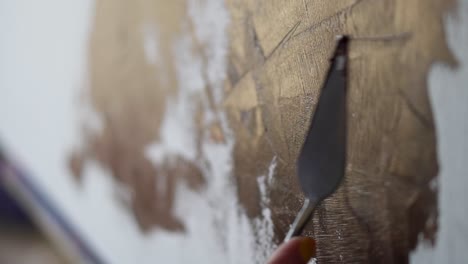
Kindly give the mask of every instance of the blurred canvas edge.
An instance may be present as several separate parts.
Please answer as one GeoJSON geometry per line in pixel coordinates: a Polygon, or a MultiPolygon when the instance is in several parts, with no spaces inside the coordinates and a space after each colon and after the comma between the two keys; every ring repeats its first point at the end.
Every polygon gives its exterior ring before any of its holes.
{"type": "Polygon", "coordinates": [[[9,160],[4,150],[0,145],[0,182],[11,196],[21,205],[31,218],[62,255],[69,263],[83,263],[98,264],[105,263],[95,251],[62,215],[48,198],[46,194],[42,192],[30,177],[13,162],[9,160]]]}

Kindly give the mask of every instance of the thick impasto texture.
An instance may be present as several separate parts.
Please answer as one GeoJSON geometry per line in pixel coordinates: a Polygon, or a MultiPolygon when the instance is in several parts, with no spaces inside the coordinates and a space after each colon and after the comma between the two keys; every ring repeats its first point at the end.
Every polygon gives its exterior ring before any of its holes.
{"type": "Polygon", "coordinates": [[[160,229],[187,234],[186,240],[195,242],[202,229],[208,234],[213,247],[234,262],[248,258],[261,264],[282,238],[300,207],[303,198],[295,177],[295,162],[318,97],[337,34],[351,35],[349,94],[349,137],[347,174],[343,184],[334,195],[323,203],[306,232],[317,239],[319,262],[406,262],[420,235],[434,243],[437,226],[437,201],[435,183],[437,172],[434,125],[427,95],[426,80],[429,67],[437,61],[455,64],[445,42],[442,19],[451,6],[451,1],[358,0],[352,1],[216,1],[201,0],[177,1],[143,1],[121,2],[98,0],[89,56],[90,87],[81,100],[99,115],[98,126],[84,122],[84,143],[71,154],[70,165],[79,180],[81,164],[94,160],[111,171],[112,175],[122,186],[116,193],[120,202],[134,215],[143,233],[160,229]]]}

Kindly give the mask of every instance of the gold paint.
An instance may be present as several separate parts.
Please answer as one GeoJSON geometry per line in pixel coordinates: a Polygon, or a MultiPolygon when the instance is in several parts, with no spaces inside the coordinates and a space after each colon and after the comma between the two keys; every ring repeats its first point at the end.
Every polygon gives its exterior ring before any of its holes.
{"type": "Polygon", "coordinates": [[[221,127],[219,123],[215,123],[210,126],[210,137],[214,142],[219,143],[225,142],[225,137],[221,127]]]}
{"type": "Polygon", "coordinates": [[[239,111],[248,111],[258,106],[258,102],[256,90],[254,81],[250,72],[238,82],[230,93],[226,97],[224,104],[225,108],[235,108],[239,111]]]}
{"type": "MultiPolygon", "coordinates": [[[[275,184],[271,188],[271,207],[280,240],[299,209],[301,193],[295,175],[294,165],[328,67],[330,56],[334,48],[336,34],[347,34],[356,39],[351,42],[349,84],[349,115],[348,172],[344,183],[333,196],[325,201],[313,222],[313,234],[318,240],[318,260],[329,263],[340,262],[339,254],[348,261],[362,263],[387,261],[391,263],[407,261],[409,251],[416,245],[418,234],[424,233],[426,238],[434,239],[434,224],[428,229],[425,223],[430,214],[437,214],[435,193],[428,188],[428,182],[438,174],[435,147],[435,137],[431,112],[427,96],[426,79],[430,66],[436,61],[455,63],[445,43],[441,19],[451,6],[451,1],[435,0],[397,1],[254,1],[255,5],[243,8],[233,0],[227,2],[236,18],[232,24],[231,39],[240,38],[244,41],[233,41],[230,56],[234,71],[230,73],[230,80],[235,83],[243,72],[251,72],[255,82],[260,113],[265,133],[256,137],[242,136],[242,122],[231,122],[239,138],[235,155],[238,160],[235,167],[239,180],[240,198],[252,215],[258,215],[250,197],[255,193],[255,176],[240,177],[254,170],[246,158],[245,153],[255,153],[256,164],[267,164],[275,154],[279,159],[275,184]]],[[[232,106],[231,116],[241,116],[232,106]]]]}
{"type": "Polygon", "coordinates": [[[312,30],[321,24],[333,19],[340,13],[354,6],[359,0],[304,0],[296,1],[266,0],[256,1],[256,8],[253,14],[254,26],[257,33],[260,45],[266,57],[274,51],[277,44],[286,36],[290,29],[294,28],[295,24],[300,23],[294,31],[292,35],[303,32],[312,30]]]}
{"type": "MultiPolygon", "coordinates": [[[[157,168],[145,157],[145,148],[159,138],[159,128],[165,113],[167,97],[177,94],[177,82],[173,57],[173,42],[182,32],[186,15],[184,0],[168,1],[159,0],[153,1],[146,0],[128,1],[97,0],[96,5],[96,12],[90,47],[90,101],[103,118],[105,128],[101,134],[85,134],[85,144],[81,148],[82,155],[87,159],[94,159],[112,172],[113,177],[132,191],[131,209],[142,230],[147,231],[156,226],[175,231],[182,231],[184,227],[178,218],[173,215],[172,207],[174,200],[175,184],[181,176],[193,188],[199,188],[204,182],[199,167],[191,161],[175,156],[157,168]],[[160,61],[155,65],[148,61],[143,48],[145,33],[149,29],[156,34],[160,61]],[[161,189],[158,177],[165,177],[164,193],[159,193],[155,190],[161,189]]],[[[71,158],[71,164],[74,170],[78,172],[76,157],[75,153],[71,158]]],[[[217,139],[221,138],[221,134],[217,133],[217,139]]]]}
{"type": "MultiPolygon", "coordinates": [[[[234,173],[240,201],[251,218],[257,217],[261,211],[256,177],[265,174],[273,157],[278,158],[274,184],[270,188],[270,205],[278,241],[283,237],[300,206],[302,197],[295,174],[295,162],[315,106],[327,70],[337,34],[347,34],[355,38],[350,47],[348,164],[346,179],[338,191],[321,206],[306,232],[317,239],[318,262],[335,263],[341,261],[340,254],[348,263],[407,262],[409,252],[415,245],[420,232],[433,241],[436,223],[426,226],[428,215],[437,213],[435,194],[427,185],[438,174],[432,114],[427,96],[426,78],[432,63],[439,61],[456,64],[444,40],[442,20],[453,1],[435,0],[359,0],[294,0],[290,1],[268,0],[225,0],[231,14],[229,63],[226,84],[228,94],[223,104],[236,140],[234,148],[234,173]]],[[[158,194],[147,186],[154,186],[154,172],[142,155],[142,149],[157,137],[167,98],[177,93],[177,84],[171,52],[173,41],[183,30],[186,13],[184,1],[143,0],[126,2],[106,0],[98,0],[94,29],[90,44],[91,100],[94,106],[105,118],[104,134],[89,137],[85,152],[112,170],[115,178],[127,184],[140,195],[132,202],[135,213],[144,230],[156,225],[175,230],[183,228],[171,212],[171,195],[166,203],[152,204],[158,194]],[[160,31],[163,68],[148,63],[144,57],[141,30],[144,23],[154,23],[160,31]],[[166,85],[162,85],[163,78],[168,80],[166,85]]],[[[176,163],[157,169],[176,176],[179,171],[197,171],[195,164],[178,159],[176,163]]],[[[224,132],[215,124],[208,129],[213,140],[224,140],[224,132]]],[[[200,171],[191,176],[194,188],[202,183],[200,171]]],[[[171,182],[167,187],[172,190],[175,183],[171,182]]],[[[204,51],[201,43],[197,51],[204,51]]],[[[197,120],[203,120],[200,113],[197,120]]]]}

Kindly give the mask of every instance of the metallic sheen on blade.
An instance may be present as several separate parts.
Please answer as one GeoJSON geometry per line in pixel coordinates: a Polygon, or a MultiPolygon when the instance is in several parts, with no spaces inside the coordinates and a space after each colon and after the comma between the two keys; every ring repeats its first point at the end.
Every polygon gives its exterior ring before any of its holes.
{"type": "Polygon", "coordinates": [[[333,57],[331,60],[331,65],[314,114],[312,118],[310,128],[298,159],[297,170],[300,184],[306,198],[303,206],[290,229],[285,239],[288,240],[293,236],[299,235],[308,221],[310,220],[316,206],[324,199],[333,193],[339,185],[345,173],[346,153],[346,90],[348,55],[348,38],[344,36],[339,36],[338,43],[333,57]]]}

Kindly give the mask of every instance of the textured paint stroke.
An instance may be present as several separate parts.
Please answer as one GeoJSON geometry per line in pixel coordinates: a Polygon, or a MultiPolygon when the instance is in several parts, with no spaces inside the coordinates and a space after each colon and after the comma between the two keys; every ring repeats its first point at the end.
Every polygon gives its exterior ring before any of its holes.
{"type": "MultiPolygon", "coordinates": [[[[425,76],[433,61],[451,61],[451,55],[446,47],[440,17],[450,6],[450,1],[434,0],[432,5],[421,5],[425,1],[289,1],[259,1],[254,6],[246,2],[226,1],[228,13],[222,2],[200,1],[142,1],[138,4],[105,0],[99,0],[96,21],[91,43],[91,70],[92,104],[104,117],[104,132],[91,139],[95,159],[112,173],[113,178],[131,188],[129,215],[135,216],[140,228],[148,234],[159,228],[183,234],[192,231],[186,215],[179,212],[181,183],[187,183],[185,193],[203,193],[207,197],[218,190],[232,186],[222,196],[231,195],[238,216],[225,218],[247,224],[264,215],[264,204],[258,177],[265,174],[273,157],[277,156],[276,179],[267,189],[275,236],[274,241],[279,241],[293,219],[303,198],[297,184],[294,165],[326,70],[336,34],[348,34],[358,37],[377,37],[368,41],[358,41],[353,45],[350,81],[350,137],[349,170],[344,185],[323,204],[307,233],[318,239],[318,261],[338,262],[343,259],[364,262],[386,259],[390,261],[405,261],[420,232],[433,241],[436,222],[426,226],[426,219],[437,214],[435,194],[428,184],[436,175],[437,168],[431,110],[427,102],[425,76]],[[157,25],[160,65],[155,65],[145,51],[141,28],[148,24],[157,25]],[[167,72],[168,85],[163,85],[157,70],[162,66],[167,72]],[[414,12],[418,7],[422,16],[415,17],[414,12]],[[407,37],[378,38],[383,35],[407,37]]],[[[225,212],[220,197],[209,203],[214,211],[225,212]]],[[[221,223],[220,217],[214,222],[221,223]]]]}
{"type": "MultiPolygon", "coordinates": [[[[191,190],[181,181],[176,188],[176,201],[173,209],[186,228],[186,234],[174,234],[184,250],[182,256],[166,256],[162,254],[156,258],[161,260],[178,258],[182,264],[186,261],[205,262],[228,262],[237,263],[247,256],[253,257],[252,244],[252,232],[249,222],[238,206],[235,190],[231,185],[232,155],[233,140],[223,112],[209,106],[205,87],[209,86],[212,93],[218,93],[217,97],[222,97],[222,87],[225,52],[227,48],[223,39],[228,16],[223,6],[216,1],[189,1],[188,10],[194,22],[196,35],[199,41],[204,43],[213,53],[205,58],[194,52],[194,41],[186,31],[176,40],[174,51],[178,85],[177,95],[169,100],[160,130],[160,140],[147,147],[147,154],[157,168],[173,156],[178,155],[195,162],[199,161],[206,183],[201,192],[191,190]],[[203,125],[208,126],[215,120],[220,122],[224,140],[217,142],[210,137],[209,130],[202,130],[198,135],[195,116],[200,96],[202,103],[203,125]],[[204,73],[214,69],[219,70],[221,74],[213,72],[205,80],[204,73]],[[197,141],[202,146],[199,150],[197,141]]],[[[155,233],[154,238],[165,244],[173,238],[169,233],[167,240],[155,233]]],[[[173,249],[165,252],[177,253],[173,249]]]]}
{"type": "Polygon", "coordinates": [[[427,94],[426,76],[432,64],[438,61],[453,63],[453,58],[445,42],[442,16],[451,9],[453,1],[441,0],[393,1],[301,1],[262,0],[240,4],[237,0],[227,0],[232,16],[230,32],[232,37],[228,72],[229,94],[237,97],[238,103],[230,96],[226,102],[237,140],[234,153],[236,176],[238,182],[239,198],[251,219],[261,214],[262,208],[256,205],[261,195],[257,187],[256,169],[270,162],[272,155],[278,158],[277,181],[269,187],[270,208],[278,241],[285,235],[303,200],[296,176],[295,163],[317,101],[318,95],[327,71],[330,56],[335,46],[336,35],[347,34],[355,38],[350,47],[348,163],[345,180],[332,197],[324,201],[304,233],[316,237],[318,262],[332,263],[344,261],[364,263],[387,262],[407,262],[409,252],[416,246],[420,233],[427,241],[435,242],[434,234],[437,229],[437,221],[425,221],[437,219],[437,194],[429,184],[437,176],[436,141],[432,114],[427,94]],[[256,96],[247,101],[241,100],[255,90],[256,96]]]}
{"type": "MultiPolygon", "coordinates": [[[[111,111],[110,116],[105,122],[110,133],[98,135],[91,147],[91,159],[96,159],[102,166],[110,168],[118,183],[120,197],[132,207],[143,230],[142,236],[146,236],[144,248],[151,248],[152,253],[143,261],[181,263],[264,263],[275,247],[273,241],[274,233],[267,188],[273,180],[276,164],[276,157],[272,160],[268,170],[259,179],[259,187],[262,192],[262,214],[250,220],[238,199],[233,169],[233,151],[235,143],[234,133],[229,126],[227,115],[224,111],[224,85],[227,69],[229,13],[221,0],[188,0],[185,6],[187,14],[177,33],[168,37],[156,23],[145,22],[143,28],[143,51],[147,61],[156,76],[162,75],[173,66],[176,83],[172,82],[176,87],[159,87],[169,84],[163,81],[157,85],[147,85],[147,89],[153,89],[155,95],[162,90],[172,92],[159,96],[163,99],[160,118],[146,118],[143,123],[133,122],[142,130],[148,131],[146,122],[153,122],[157,130],[151,142],[143,144],[144,157],[128,156],[116,163],[100,153],[112,151],[117,145],[117,155],[127,156],[126,151],[136,145],[127,142],[136,141],[134,131],[125,131],[131,126],[123,113],[113,113],[106,103],[96,98],[96,90],[105,89],[103,83],[95,82],[93,97],[100,113],[111,111]],[[123,164],[140,170],[141,159],[150,161],[154,169],[149,169],[140,174],[131,173],[123,164]],[[199,171],[202,183],[194,189],[192,170],[199,171]],[[111,134],[123,133],[133,137],[127,141],[111,134]],[[134,183],[146,176],[151,177],[140,185],[134,183]],[[113,118],[127,125],[123,128],[113,122],[113,118]],[[169,50],[164,50],[164,40],[171,43],[169,50]],[[99,151],[100,146],[108,144],[104,151],[99,151]],[[169,61],[163,52],[170,52],[169,61]],[[187,165],[186,171],[179,169],[187,165]],[[153,209],[163,206],[163,210],[153,209]]],[[[146,93],[139,86],[137,91],[122,87],[129,92],[127,97],[114,98],[112,104],[120,100],[123,108],[131,111],[130,118],[138,120],[138,115],[146,115],[134,109],[145,107],[131,105],[133,93],[146,93]]]]}
{"type": "Polygon", "coordinates": [[[271,211],[269,207],[270,200],[268,190],[273,182],[273,178],[277,164],[277,157],[275,156],[272,160],[268,168],[268,173],[257,178],[260,195],[261,203],[261,215],[254,220],[254,224],[256,236],[255,253],[256,251],[256,263],[264,263],[266,260],[272,253],[276,246],[274,243],[272,243],[274,236],[274,225],[272,220],[271,211]]]}
{"type": "Polygon", "coordinates": [[[187,31],[175,44],[175,55],[179,84],[178,95],[168,103],[165,116],[161,127],[161,140],[148,147],[147,152],[157,167],[169,155],[179,155],[193,161],[201,161],[201,166],[207,185],[199,192],[191,190],[183,184],[177,187],[176,201],[174,209],[186,228],[186,235],[181,234],[179,238],[184,247],[195,249],[183,252],[187,260],[210,263],[264,263],[273,249],[273,225],[268,207],[268,198],[266,193],[267,181],[271,182],[276,164],[276,158],[272,160],[268,174],[259,178],[259,187],[262,193],[262,202],[265,202],[263,213],[251,223],[239,204],[236,190],[232,183],[232,155],[234,140],[224,112],[219,108],[224,100],[223,87],[226,68],[227,41],[226,31],[228,14],[221,1],[188,1],[188,11],[193,22],[195,35],[198,42],[203,44],[201,55],[193,52],[194,44],[187,31]],[[196,135],[195,110],[197,106],[196,96],[202,97],[203,119],[202,127],[209,127],[213,122],[221,125],[222,141],[210,136],[210,130],[202,130],[200,135],[196,135]],[[205,87],[210,87],[208,93],[213,96],[214,107],[209,105],[205,87]],[[201,153],[197,154],[197,142],[201,142],[201,153]]]}

